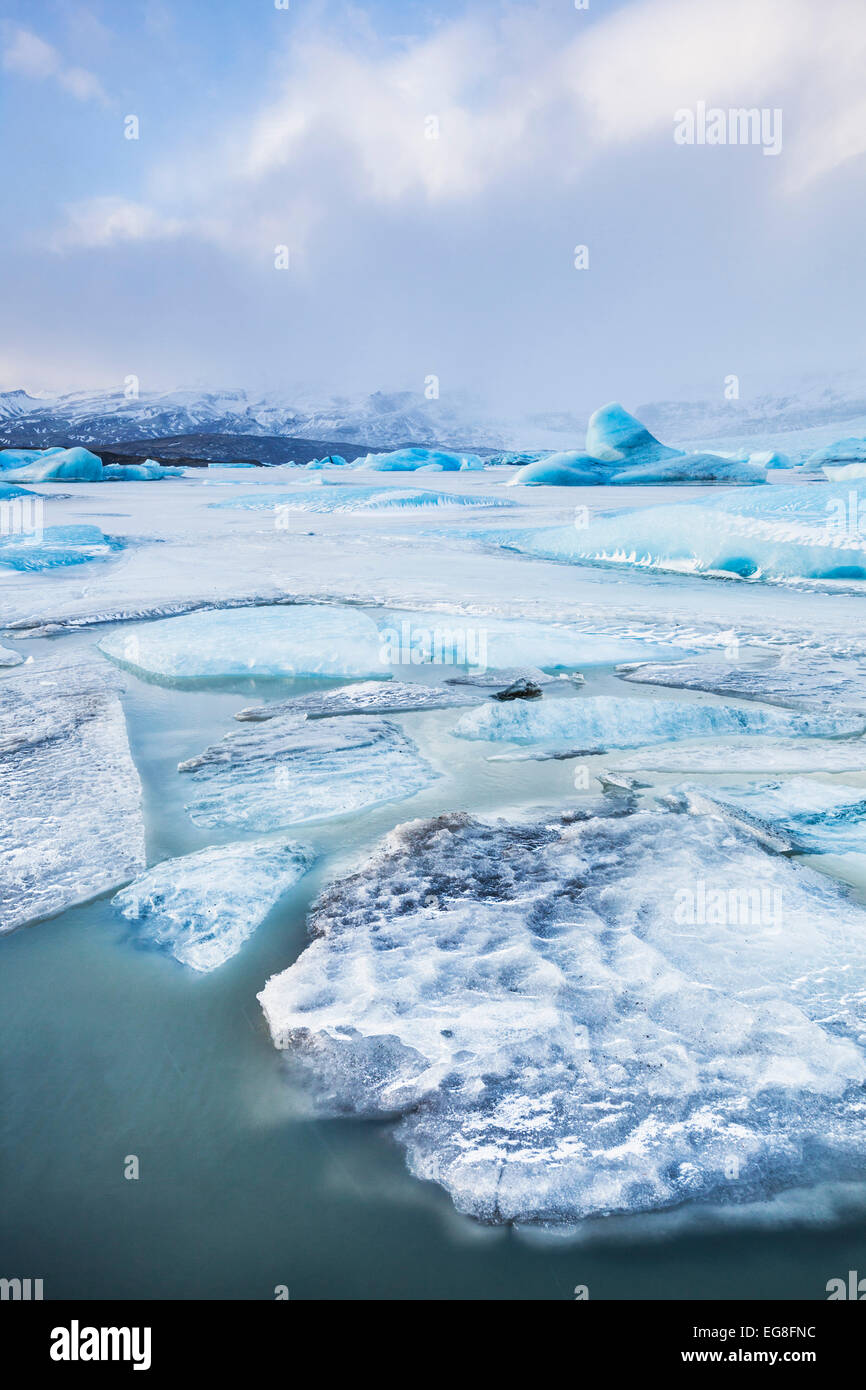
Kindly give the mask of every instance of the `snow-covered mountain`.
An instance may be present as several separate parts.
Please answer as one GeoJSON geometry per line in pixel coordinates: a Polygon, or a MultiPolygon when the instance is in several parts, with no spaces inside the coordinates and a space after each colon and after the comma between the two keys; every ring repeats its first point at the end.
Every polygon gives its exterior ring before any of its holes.
{"type": "Polygon", "coordinates": [[[71,394],[37,399],[20,390],[0,394],[0,421],[7,441],[35,445],[72,441],[100,446],[140,439],[203,433],[277,435],[388,447],[409,443],[500,448],[508,443],[500,429],[483,421],[470,408],[440,401],[428,401],[414,392],[377,393],[361,399],[335,398],[319,406],[291,404],[237,390],[212,392],[185,390],[162,393],[145,393],[131,399],[121,391],[71,394]]]}
{"type": "MultiPolygon", "coordinates": [[[[391,448],[409,444],[481,449],[581,449],[590,409],[550,410],[516,418],[495,415],[467,397],[454,394],[430,402],[416,391],[377,392],[363,397],[333,397],[324,401],[299,395],[290,400],[235,389],[212,391],[190,389],[128,397],[123,390],[34,396],[21,389],[0,393],[0,443],[41,445],[79,443],[101,446],[176,436],[212,435],[271,436],[391,448]]],[[[801,430],[866,417],[866,377],[850,372],[832,379],[804,378],[791,388],[728,402],[720,393],[712,399],[624,402],[659,438],[671,443],[801,430]]]]}

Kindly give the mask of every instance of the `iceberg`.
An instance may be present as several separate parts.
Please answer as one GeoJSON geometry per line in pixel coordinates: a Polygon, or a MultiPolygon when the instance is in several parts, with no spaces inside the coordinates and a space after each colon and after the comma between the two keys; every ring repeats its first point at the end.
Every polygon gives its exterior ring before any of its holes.
{"type": "Polygon", "coordinates": [[[866,720],[852,715],[790,712],[777,709],[741,708],[728,705],[595,696],[547,700],[540,702],[491,703],[478,706],[462,715],[453,732],[460,738],[505,741],[521,744],[548,743],[586,752],[664,743],[674,739],[722,738],[731,735],[798,737],[843,737],[866,732],[866,720]]]}
{"type": "Polygon", "coordinates": [[[170,681],[244,677],[385,677],[388,673],[380,653],[380,639],[375,623],[358,609],[296,604],[197,612],[113,632],[98,642],[99,649],[108,657],[137,674],[170,681]]]}
{"type": "Polygon", "coordinates": [[[294,842],[253,841],[215,846],[180,858],[163,861],[142,874],[112,899],[113,906],[138,928],[138,940],[166,949],[181,963],[199,972],[211,971],[235,955],[267,915],[278,899],[308,871],[316,857],[312,850],[294,842]]]}
{"type": "Polygon", "coordinates": [[[96,560],[107,559],[125,547],[122,539],[106,537],[98,527],[90,525],[70,525],[44,528],[30,534],[16,534],[0,535],[0,567],[20,571],[39,571],[80,564],[96,560]]]}
{"type": "Polygon", "coordinates": [[[400,713],[476,704],[481,697],[466,691],[395,681],[371,681],[329,691],[316,691],[264,705],[246,708],[236,713],[235,718],[240,721],[262,722],[286,714],[304,714],[309,719],[360,714],[400,713]]]}
{"type": "Polygon", "coordinates": [[[327,467],[346,467],[347,463],[346,459],[338,455],[330,455],[320,459],[314,459],[310,461],[305,465],[305,469],[309,471],[320,471],[327,467]]]}
{"type": "Polygon", "coordinates": [[[626,797],[611,797],[605,809],[532,821],[486,823],[459,813],[402,825],[351,875],[331,886],[310,911],[310,943],[294,965],[269,979],[259,997],[275,1046],[291,1055],[324,1110],[395,1120],[413,1174],[444,1186],[458,1209],[483,1221],[572,1225],[587,1218],[701,1204],[705,1211],[767,1199],[789,1188],[860,1176],[866,1151],[861,1087],[866,1079],[866,914],[834,882],[766,849],[752,834],[715,816],[631,808],[626,797]]]}
{"type": "Polygon", "coordinates": [[[526,554],[580,564],[623,566],[760,581],[817,580],[862,581],[866,576],[866,522],[861,529],[860,513],[866,519],[866,488],[827,484],[806,486],[742,488],[688,502],[673,502],[655,506],[593,513],[582,530],[573,526],[486,533],[486,540],[526,554]]]}
{"type": "Polygon", "coordinates": [[[179,765],[178,772],[189,774],[196,793],[185,808],[195,824],[204,827],[239,827],[266,832],[311,821],[329,819],[412,796],[432,783],[438,776],[396,724],[369,717],[307,720],[303,714],[281,716],[247,729],[232,732],[198,756],[179,765]]]}
{"type": "Polygon", "coordinates": [[[0,933],[52,915],[130,880],[145,867],[145,853],[140,781],[130,753],[124,717],[110,667],[92,663],[28,666],[0,681],[0,933]]]}
{"type": "Polygon", "coordinates": [[[586,451],[589,456],[606,463],[656,464],[662,461],[683,456],[683,451],[665,446],[650,433],[637,418],[631,415],[616,401],[599,409],[591,417],[586,432],[586,451]]]}
{"type": "Polygon", "coordinates": [[[243,496],[209,504],[212,509],[234,508],[273,511],[276,517],[286,512],[298,511],[322,514],[366,512],[370,511],[464,507],[496,508],[515,506],[509,499],[435,492],[417,489],[413,490],[338,484],[305,489],[288,489],[283,492],[243,496]]]}
{"type": "Polygon", "coordinates": [[[817,651],[789,653],[760,664],[746,665],[731,660],[652,663],[623,666],[616,673],[628,682],[700,691],[798,708],[844,709],[866,714],[866,660],[857,657],[841,658],[817,651]]]}
{"type": "Polygon", "coordinates": [[[565,451],[527,463],[509,482],[508,486],[521,485],[575,486],[594,485],[610,481],[609,471],[597,460],[584,453],[565,451]]]}
{"type": "Polygon", "coordinates": [[[818,449],[807,457],[804,467],[811,471],[825,469],[827,465],[839,465],[843,467],[860,463],[866,463],[866,438],[848,437],[818,449]]]}
{"type": "Polygon", "coordinates": [[[483,462],[479,456],[470,454],[457,454],[446,451],[419,447],[411,447],[382,453],[370,454],[356,460],[351,466],[352,468],[386,472],[395,471],[414,471],[424,468],[431,468],[436,471],[454,471],[479,470],[483,469],[483,462]]]}
{"type": "Polygon", "coordinates": [[[35,482],[65,481],[98,482],[113,480],[130,481],[146,481],[169,477],[183,476],[183,468],[161,466],[156,460],[146,460],[143,464],[113,465],[104,466],[99,456],[80,446],[66,449],[52,448],[45,450],[5,450],[5,456],[0,463],[6,478],[14,481],[35,482]]]}

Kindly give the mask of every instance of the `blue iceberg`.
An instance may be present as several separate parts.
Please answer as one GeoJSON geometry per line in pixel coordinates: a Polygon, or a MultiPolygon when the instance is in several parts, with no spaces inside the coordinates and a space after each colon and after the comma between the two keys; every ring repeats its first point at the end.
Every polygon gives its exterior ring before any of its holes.
{"type": "Polygon", "coordinates": [[[0,566],[17,571],[39,571],[82,564],[89,561],[107,559],[125,547],[122,540],[106,536],[99,528],[91,525],[71,525],[44,528],[27,534],[0,535],[0,566]]]}

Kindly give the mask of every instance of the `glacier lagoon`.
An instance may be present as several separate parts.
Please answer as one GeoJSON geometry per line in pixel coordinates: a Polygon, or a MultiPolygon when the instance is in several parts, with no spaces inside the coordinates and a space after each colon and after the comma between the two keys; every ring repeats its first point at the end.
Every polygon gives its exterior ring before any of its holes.
{"type": "MultiPolygon", "coordinates": [[[[600,751],[573,761],[491,762],[507,742],[453,737],[461,710],[433,704],[385,715],[437,775],[416,785],[395,767],[392,798],[289,832],[316,859],[220,967],[202,975],[157,952],[136,951],[111,892],[5,937],[4,1024],[20,1063],[13,1074],[8,1115],[15,1175],[6,1247],[27,1264],[37,1259],[61,1294],[269,1297],[278,1282],[298,1296],[570,1296],[575,1284],[589,1282],[596,1297],[723,1295],[734,1284],[743,1297],[820,1297],[816,1269],[863,1265],[860,1152],[849,1139],[861,1043],[823,1028],[812,1049],[803,1023],[781,1015],[782,964],[769,965],[778,1040],[789,1051],[783,1087],[815,1129],[776,1117],[772,1163],[757,1156],[738,1190],[709,1191],[662,1114],[655,1196],[641,1179],[623,1204],[608,1197],[572,1205],[567,1236],[547,1235],[520,1206],[458,1214],[440,1175],[455,1131],[428,1116],[408,1145],[405,1122],[329,1110],[327,1068],[312,1080],[290,1049],[275,1050],[255,995],[304,960],[308,909],[360,871],[367,875],[395,827],[461,812],[514,825],[553,825],[560,814],[588,815],[602,790],[597,776],[622,757],[600,751]],[[802,1164],[796,1150],[830,1128],[843,1160],[802,1164]],[[122,1157],[139,1152],[150,1183],[123,1183],[122,1157]],[[51,1001],[37,1034],[28,1023],[34,996],[51,1001]]],[[[227,637],[214,665],[159,685],[122,655],[129,635],[217,607],[234,618],[214,631],[242,633],[247,618],[309,605],[331,611],[341,640],[348,611],[369,622],[357,676],[442,686],[464,668],[412,660],[412,645],[390,644],[391,668],[381,669],[381,633],[446,625],[485,637],[495,665],[541,664],[554,676],[533,708],[552,708],[587,700],[669,703],[670,748],[695,748],[675,736],[701,720],[736,753],[783,741],[802,758],[830,747],[845,786],[865,786],[856,733],[834,721],[857,717],[857,659],[863,655],[857,592],[788,591],[700,576],[567,565],[501,548],[456,519],[430,527],[427,506],[385,509],[391,515],[303,514],[282,533],[265,511],[207,508],[214,494],[200,479],[173,479],[170,510],[147,483],[102,481],[98,497],[42,489],[58,524],[83,524],[85,514],[128,544],[99,563],[26,576],[12,572],[0,590],[5,647],[23,656],[28,680],[58,651],[101,662],[121,685],[132,756],[142,780],[148,868],[237,841],[237,826],[197,825],[187,813],[190,775],[176,771],[236,731],[271,739],[277,720],[235,722],[239,711],[321,692],[323,700],[295,707],[295,718],[350,685],[321,669],[301,678],[279,674],[264,638],[252,655],[227,637]],[[740,660],[770,671],[779,652],[821,656],[807,719],[792,720],[778,681],[716,696],[711,684],[666,688],[617,675],[617,661],[719,665],[734,640],[740,660]],[[681,725],[675,706],[743,710],[740,722],[693,714],[681,725]],[[761,712],[775,714],[758,735],[737,733],[761,712]],[[847,694],[840,712],[831,707],[836,675],[847,694]],[[99,653],[99,644],[118,644],[119,662],[99,653]]],[[[622,844],[632,817],[665,817],[664,798],[703,770],[693,762],[685,771],[642,771],[637,808],[612,806],[622,844]]],[[[563,527],[572,506],[540,486],[507,510],[515,531],[563,527]]],[[[824,864],[817,893],[846,894],[848,937],[856,942],[865,884],[824,864]]],[[[443,480],[471,496],[498,496],[504,476],[468,469],[443,480]]],[[[711,881],[718,846],[745,833],[722,805],[701,863],[711,881]]],[[[790,855],[754,850],[768,884],[795,871],[790,855]]],[[[518,1137],[530,1095],[517,1089],[498,1118],[518,1137]]],[[[658,489],[629,489],[629,509],[676,503],[658,489]]],[[[681,1017],[670,1046],[686,1047],[678,1066],[694,1066],[681,1017]]],[[[650,914],[657,949],[668,911],[663,897],[650,914]]],[[[358,997],[348,999],[337,1030],[355,1028],[358,997]]],[[[746,784],[768,782],[770,762],[747,773],[746,784]]],[[[362,703],[331,724],[369,720],[362,703]]],[[[171,644],[171,662],[197,655],[181,641],[171,644]]],[[[707,786],[731,782],[722,769],[705,774],[707,786]]],[[[492,708],[490,687],[477,686],[479,708],[492,708]]],[[[300,614],[305,644],[317,632],[300,614]]],[[[0,678],[21,679],[21,663],[0,678]]],[[[831,979],[828,1002],[842,1003],[831,979]]]]}

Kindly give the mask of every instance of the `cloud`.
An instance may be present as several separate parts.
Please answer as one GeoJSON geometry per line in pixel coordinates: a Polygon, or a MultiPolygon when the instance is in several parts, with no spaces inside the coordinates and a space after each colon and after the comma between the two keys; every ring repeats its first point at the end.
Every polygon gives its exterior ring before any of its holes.
{"type": "Polygon", "coordinates": [[[176,237],[184,230],[184,224],[177,219],[166,217],[147,205],[113,196],[104,196],[83,200],[66,206],[64,224],[54,238],[53,249],[60,250],[107,247],[124,242],[151,241],[176,237]]]}
{"type": "MultiPolygon", "coordinates": [[[[272,240],[313,236],[317,224],[350,204],[369,207],[475,205],[502,186],[571,187],[597,163],[641,146],[672,149],[675,110],[707,105],[784,109],[784,158],[762,163],[767,196],[793,195],[866,151],[866,100],[861,91],[866,55],[866,11],[857,0],[728,0],[724,6],[696,6],[693,0],[637,0],[608,14],[575,11],[566,18],[543,7],[489,11],[443,22],[433,32],[394,43],[347,31],[300,29],[266,98],[233,127],[216,133],[205,159],[200,148],[148,170],[148,192],[140,203],[100,198],[71,210],[65,245],[101,245],[190,234],[244,254],[272,240]]],[[[61,73],[59,56],[35,36],[20,30],[4,61],[36,76],[56,76],[72,91],[70,72],[61,73]]],[[[76,96],[89,95],[84,74],[75,80],[76,96]]],[[[744,162],[758,152],[743,150],[744,162]]]]}
{"type": "Polygon", "coordinates": [[[8,71],[36,79],[49,79],[55,81],[60,88],[81,101],[95,100],[106,104],[108,99],[98,78],[92,73],[80,67],[67,66],[58,50],[24,27],[12,30],[3,51],[3,67],[8,71]]]}

